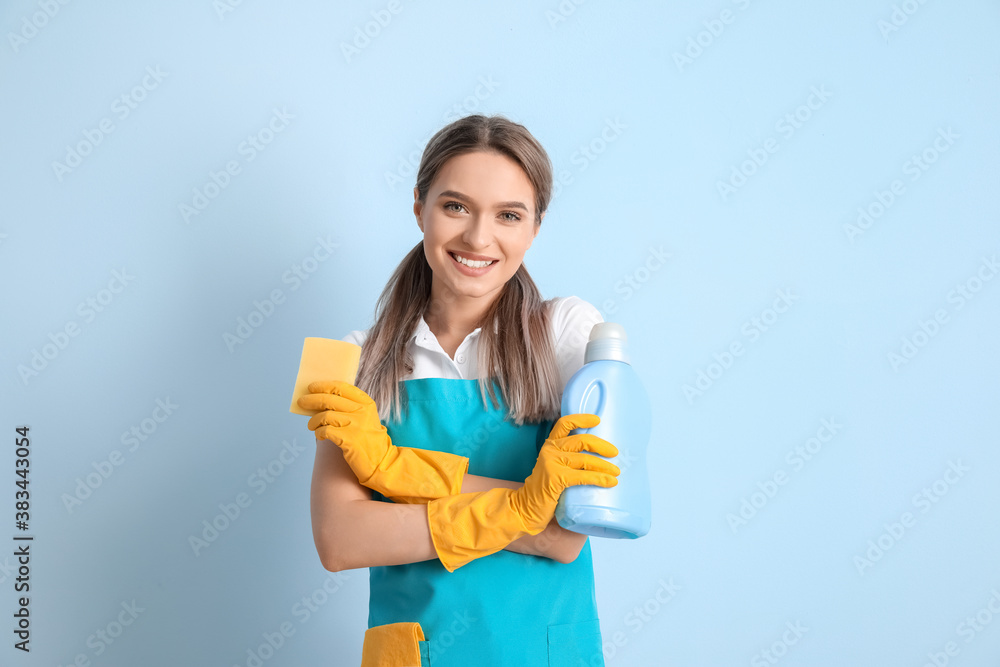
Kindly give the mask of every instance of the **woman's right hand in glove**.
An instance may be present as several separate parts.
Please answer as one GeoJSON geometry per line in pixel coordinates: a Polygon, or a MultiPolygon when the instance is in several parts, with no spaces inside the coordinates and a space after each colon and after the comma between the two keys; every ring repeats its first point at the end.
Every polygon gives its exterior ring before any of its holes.
{"type": "Polygon", "coordinates": [[[428,503],[428,518],[432,541],[442,563],[449,572],[473,560],[499,551],[518,538],[542,532],[552,519],[561,493],[570,486],[588,484],[611,488],[617,484],[618,467],[589,452],[611,457],[618,455],[618,449],[609,442],[591,434],[570,435],[571,429],[595,427],[600,421],[595,414],[575,414],[562,417],[555,424],[540,451],[534,469],[519,489],[497,488],[477,493],[467,493],[439,498],[428,503]]]}

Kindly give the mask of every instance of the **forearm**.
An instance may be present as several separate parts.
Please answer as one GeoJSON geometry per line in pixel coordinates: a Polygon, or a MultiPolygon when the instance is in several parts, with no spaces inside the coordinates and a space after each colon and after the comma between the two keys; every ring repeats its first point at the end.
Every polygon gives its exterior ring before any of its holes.
{"type": "Polygon", "coordinates": [[[334,571],[358,568],[412,563],[438,558],[429,533],[426,504],[398,504],[362,499],[351,501],[340,508],[336,516],[326,520],[320,515],[314,527],[314,537],[321,555],[326,554],[328,562],[324,562],[324,566],[334,571]]]}
{"type": "Polygon", "coordinates": [[[313,535],[318,555],[325,569],[336,571],[371,566],[409,563],[437,558],[430,536],[426,504],[395,504],[371,500],[371,491],[361,486],[344,459],[341,450],[332,442],[321,440],[317,443],[310,498],[313,535]]]}
{"type": "MultiPolygon", "coordinates": [[[[311,510],[314,540],[320,560],[326,569],[334,571],[384,565],[395,565],[430,560],[438,557],[431,540],[426,504],[385,503],[369,499],[371,491],[361,486],[344,460],[340,449],[329,441],[318,441],[311,491],[311,510]]],[[[505,547],[512,552],[551,558],[560,562],[572,562],[577,556],[587,537],[564,530],[553,520],[541,534],[522,537],[505,547]]],[[[522,484],[505,480],[465,475],[462,492],[478,492],[500,487],[519,488],[522,484]]]]}
{"type": "MultiPolygon", "coordinates": [[[[504,549],[518,553],[546,557],[564,563],[568,563],[574,561],[584,546],[587,536],[563,529],[554,518],[543,532],[533,536],[527,535],[512,542],[504,549]]],[[[466,474],[463,480],[462,493],[485,491],[497,487],[516,489],[522,487],[523,483],[466,474]]]]}
{"type": "MultiPolygon", "coordinates": [[[[337,571],[367,567],[404,564],[436,559],[438,555],[431,540],[426,504],[400,504],[358,499],[342,504],[334,515],[325,517],[321,511],[314,512],[314,538],[324,566],[331,571],[337,571]]],[[[543,532],[533,536],[524,536],[505,546],[506,550],[522,554],[545,557],[564,563],[572,562],[577,557],[587,537],[565,530],[553,519],[543,532]]]]}

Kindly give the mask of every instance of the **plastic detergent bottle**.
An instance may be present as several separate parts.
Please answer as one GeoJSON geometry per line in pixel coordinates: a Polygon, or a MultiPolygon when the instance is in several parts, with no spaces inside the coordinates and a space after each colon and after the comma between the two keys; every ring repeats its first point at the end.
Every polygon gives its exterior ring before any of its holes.
{"type": "Polygon", "coordinates": [[[593,326],[586,348],[584,364],[569,381],[563,393],[561,415],[588,413],[597,415],[601,421],[596,427],[575,430],[571,433],[591,433],[608,441],[618,448],[619,455],[609,460],[621,469],[617,486],[610,488],[588,485],[571,486],[564,490],[558,502],[555,517],[564,529],[593,536],[635,539],[649,532],[651,517],[649,481],[646,465],[646,450],[651,431],[651,404],[637,374],[630,363],[627,351],[627,338],[623,327],[616,323],[604,322],[593,326]]]}

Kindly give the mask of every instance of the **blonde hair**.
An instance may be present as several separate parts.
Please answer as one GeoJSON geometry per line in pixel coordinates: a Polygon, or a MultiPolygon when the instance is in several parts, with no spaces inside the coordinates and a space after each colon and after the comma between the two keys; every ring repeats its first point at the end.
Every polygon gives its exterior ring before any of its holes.
{"type": "MultiPolygon", "coordinates": [[[[487,394],[494,408],[498,407],[495,390],[499,389],[516,425],[558,419],[560,393],[558,368],[549,327],[548,302],[543,301],[523,262],[478,323],[481,328],[478,344],[479,384],[485,408],[487,394]]],[[[414,368],[406,347],[422,314],[443,304],[431,303],[432,270],[426,260],[422,240],[410,251],[394,271],[376,303],[375,320],[364,342],[356,384],[376,401],[382,420],[399,421],[405,396],[400,392],[400,380],[414,368]]],[[[537,225],[552,196],[552,168],[547,153],[526,128],[501,116],[471,115],[455,121],[437,132],[426,145],[417,174],[418,201],[424,202],[430,187],[443,165],[452,157],[478,151],[500,153],[519,164],[534,187],[537,225]]]]}

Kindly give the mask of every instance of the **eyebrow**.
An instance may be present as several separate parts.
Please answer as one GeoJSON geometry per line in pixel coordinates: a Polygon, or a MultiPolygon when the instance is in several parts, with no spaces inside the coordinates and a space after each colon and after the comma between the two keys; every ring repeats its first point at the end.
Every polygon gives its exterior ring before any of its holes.
{"type": "MultiPolygon", "coordinates": [[[[516,201],[503,201],[496,204],[496,208],[519,208],[527,213],[528,211],[527,207],[522,202],[516,201]]],[[[447,197],[458,199],[467,202],[471,203],[471,199],[465,195],[459,192],[451,190],[447,190],[440,193],[438,198],[447,197]]]]}

